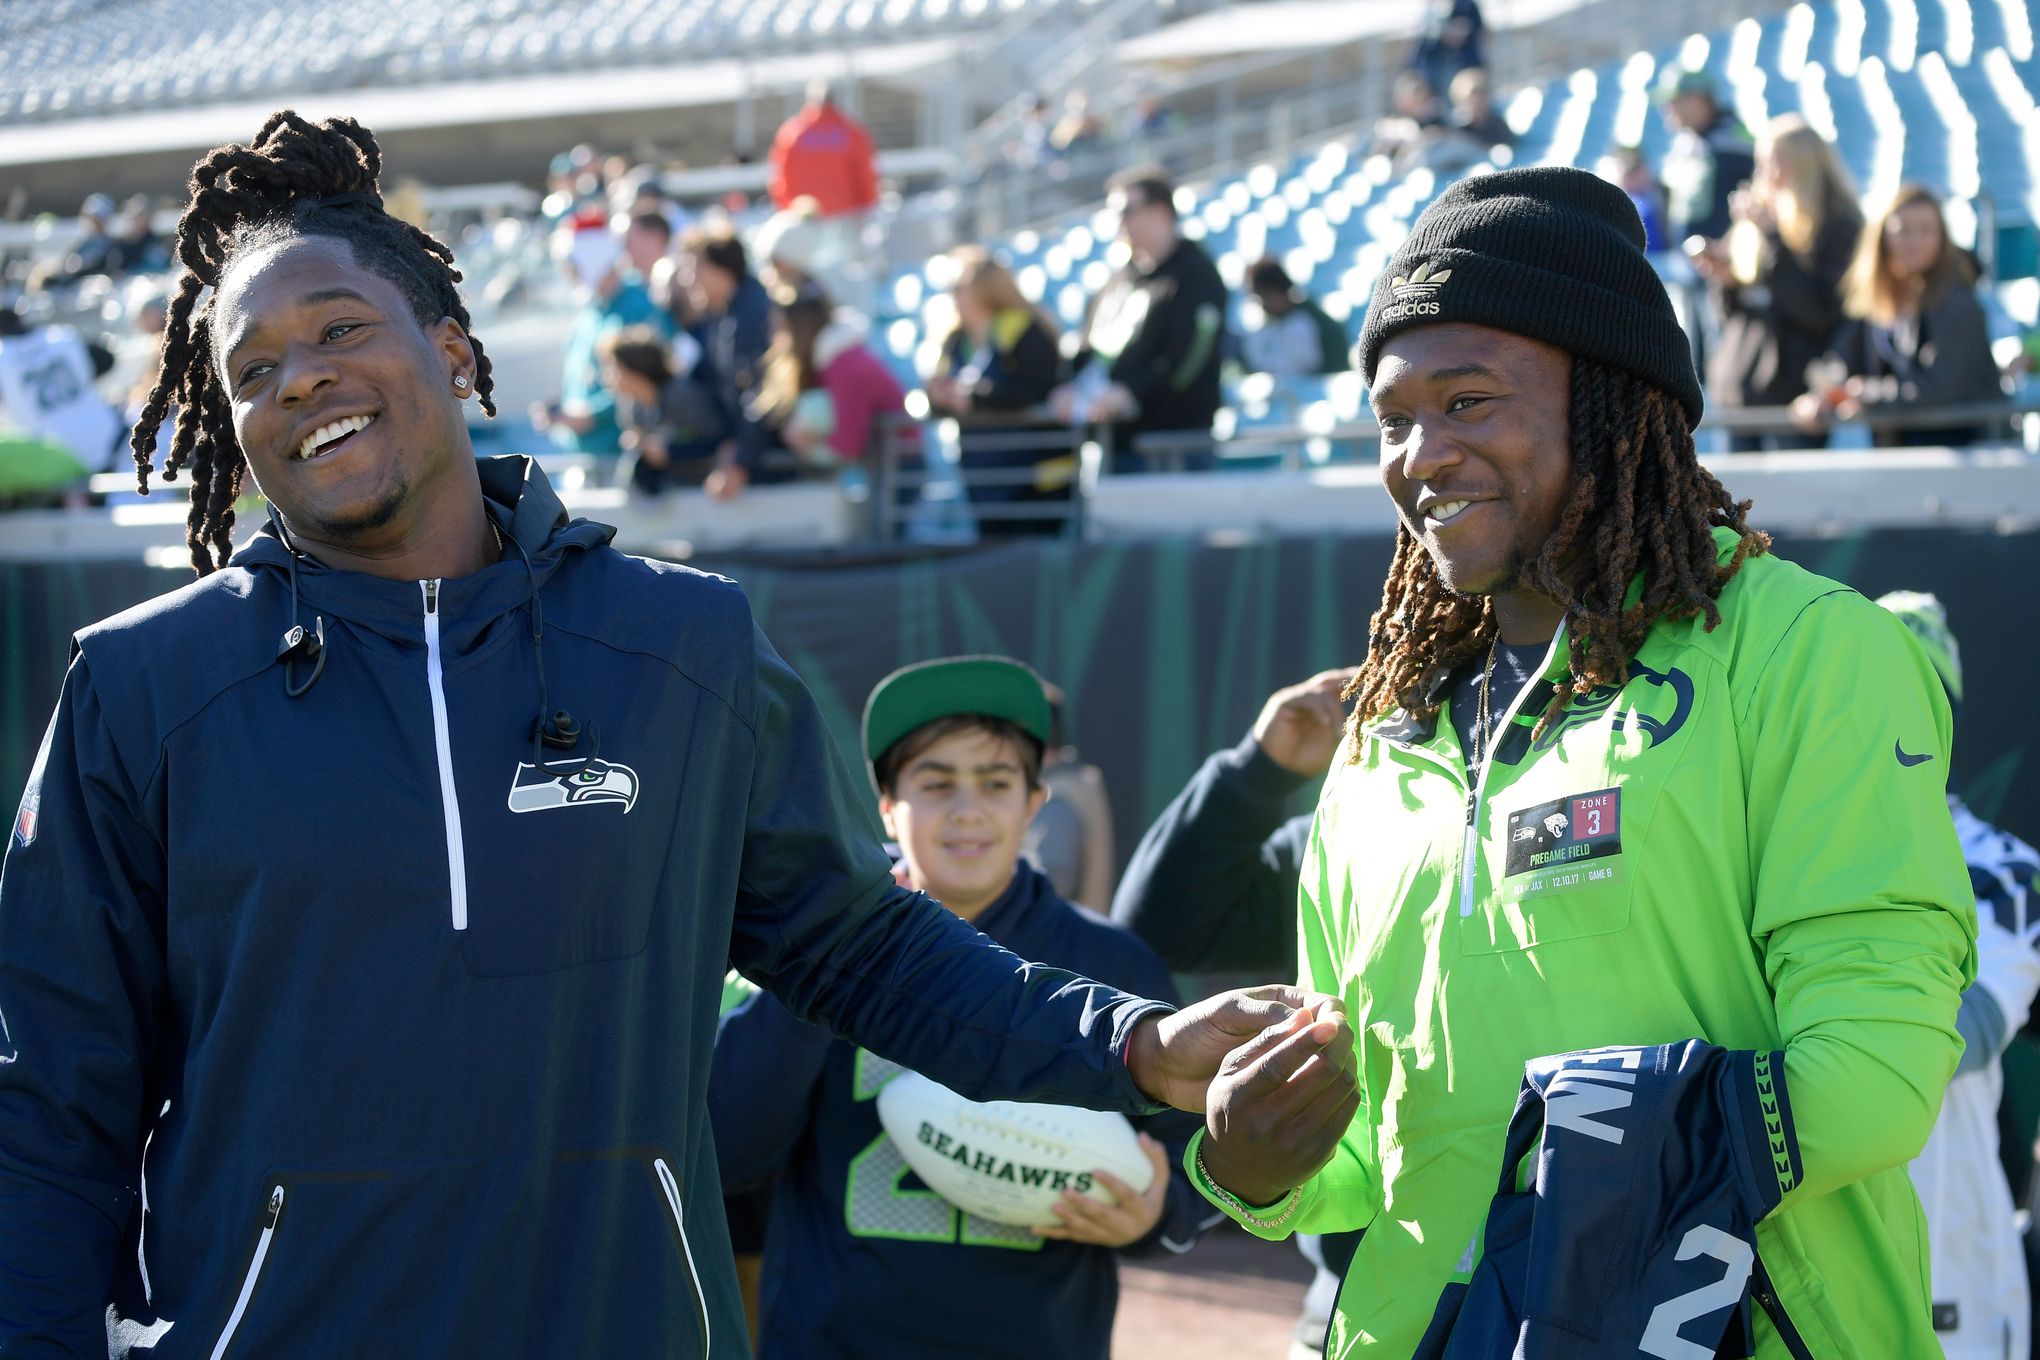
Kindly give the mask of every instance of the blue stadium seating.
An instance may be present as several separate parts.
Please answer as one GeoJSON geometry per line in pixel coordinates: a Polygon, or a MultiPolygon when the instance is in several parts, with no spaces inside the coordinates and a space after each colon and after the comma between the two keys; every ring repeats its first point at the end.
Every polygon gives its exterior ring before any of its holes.
{"type": "MultiPolygon", "coordinates": [[[[1966,245],[1994,214],[1996,277],[2020,281],[2040,272],[2040,111],[2040,64],[2026,0],[1822,0],[1659,51],[1592,68],[1516,94],[1505,110],[1519,140],[1505,164],[1565,163],[1593,167],[1620,145],[1639,145],[1655,163],[1671,135],[1649,100],[1662,68],[1673,63],[1709,69],[1746,125],[1757,127],[1786,112],[1800,114],[1833,142],[1872,205],[1907,180],[1922,180],[1951,196],[1950,226],[1966,245]]],[[[1211,252],[1228,284],[1238,289],[1247,263],[1264,252],[1274,255],[1355,336],[1374,280],[1389,254],[1446,182],[1424,171],[1393,179],[1383,158],[1365,159],[1357,142],[1344,141],[1178,192],[1185,232],[1211,252]]],[[[1117,259],[1110,221],[1090,212],[999,244],[1029,296],[1040,300],[1067,326],[1078,322],[1083,298],[1117,259]]],[[[1239,430],[1358,415],[1365,395],[1351,382],[1338,391],[1299,388],[1287,395],[1243,387],[1224,423],[1239,430]]],[[[924,368],[948,323],[947,301],[895,290],[899,344],[888,353],[908,381],[924,368]]],[[[2027,296],[2013,284],[2008,312],[2016,317],[2027,296]]]]}
{"type": "Polygon", "coordinates": [[[822,49],[986,28],[1023,6],[1041,13],[1089,8],[1097,0],[611,0],[600,6],[542,0],[445,0],[425,13],[407,0],[348,0],[347,4],[279,0],[8,0],[0,6],[0,125],[322,90],[578,71],[759,53],[822,49]]]}

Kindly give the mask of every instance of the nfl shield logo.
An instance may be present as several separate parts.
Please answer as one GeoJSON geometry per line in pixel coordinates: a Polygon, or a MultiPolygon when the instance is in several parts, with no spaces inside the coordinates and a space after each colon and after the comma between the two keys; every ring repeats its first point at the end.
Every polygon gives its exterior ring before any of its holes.
{"type": "Polygon", "coordinates": [[[39,817],[39,789],[30,789],[25,796],[12,831],[15,841],[24,848],[32,844],[36,836],[39,817]]]}

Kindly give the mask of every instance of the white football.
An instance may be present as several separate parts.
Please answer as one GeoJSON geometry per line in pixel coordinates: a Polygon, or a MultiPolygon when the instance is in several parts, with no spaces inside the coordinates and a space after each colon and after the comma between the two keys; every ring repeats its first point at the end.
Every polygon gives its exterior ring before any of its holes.
{"type": "Polygon", "coordinates": [[[1051,1104],[972,1101],[917,1073],[905,1070],[882,1087],[877,1098],[879,1119],[906,1162],[930,1188],[961,1210],[985,1219],[1014,1226],[1052,1226],[1060,1222],[1049,1210],[1067,1188],[1109,1204],[1112,1196],[1094,1181],[1093,1172],[1104,1169],[1141,1192],[1151,1185],[1155,1172],[1125,1116],[1051,1104]]]}

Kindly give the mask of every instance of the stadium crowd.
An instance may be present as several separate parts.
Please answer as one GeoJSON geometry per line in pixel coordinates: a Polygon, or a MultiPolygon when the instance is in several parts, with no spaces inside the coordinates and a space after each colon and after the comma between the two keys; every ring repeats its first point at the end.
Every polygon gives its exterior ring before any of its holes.
{"type": "MultiPolygon", "coordinates": [[[[853,770],[731,582],[614,553],[601,526],[569,517],[541,470],[475,455],[467,412],[499,397],[444,249],[380,186],[366,131],[276,116],[251,151],[220,157],[174,236],[95,195],[68,256],[34,262],[0,316],[0,499],[86,506],[85,477],[167,455],[196,478],[191,592],[86,633],[11,843],[1,905],[0,1134],[0,1354],[74,1356],[108,1334],[163,1342],[162,1298],[192,1305],[192,1336],[335,1353],[323,1273],[366,1282],[368,1322],[444,1353],[608,1353],[698,1318],[701,1354],[739,1317],[762,1358],[1110,1354],[1121,1261],[1187,1254],[1215,1230],[1298,1239],[1315,1272],[1290,1355],[1353,1354],[1384,1335],[1427,1360],[1504,1355],[1519,1334],[1567,1355],[1613,1355],[1617,1314],[1666,1355],[1822,1356],[1879,1338],[1905,1359],[2028,1356],[2036,1304],[2031,1125],[2002,1130],[2004,1049],[2032,1023],[2040,984],[2040,852],[1974,815],[1947,779],[1965,672],[1940,601],[1907,591],[1869,602],[1780,559],[1694,452],[1700,411],[1771,410],[1778,428],[1733,431],[1736,451],[1823,448],[1837,423],[2002,398],[2031,359],[1994,360],[1979,278],[1930,185],[1866,206],[1829,145],[1800,117],[1742,129],[1704,71],[1671,71],[1658,90],[1670,154],[1467,175],[1421,216],[1360,313],[1338,319],[1271,253],[1249,262],[1239,297],[1183,222],[1168,167],[1129,163],[1107,185],[1117,263],[1067,330],[991,241],[945,255],[948,325],[925,372],[903,375],[875,336],[880,188],[869,134],[819,86],[772,142],[769,205],[675,203],[653,170],[580,146],[552,163],[536,229],[573,296],[554,390],[500,394],[549,448],[647,499],[696,490],[716,501],[953,457],[984,536],[1064,534],[1087,443],[1119,474],[1219,470],[1228,384],[1357,372],[1369,387],[1404,535],[1354,664],[1287,684],[1171,798],[1116,876],[1102,772],[1065,744],[1055,684],[1011,656],[927,657],[864,695],[853,770]],[[976,1095],[1118,1108],[1137,1130],[1146,1183],[1101,1171],[1032,1227],[991,1220],[915,1184],[876,1098],[910,1063],[976,1095]],[[358,326],[315,311],[340,299],[375,316],[324,364],[396,395],[383,410],[283,436],[297,358],[358,326]],[[208,774],[301,749],[306,786],[348,794],[328,828],[245,803],[208,774]],[[374,517],[299,471],[388,420],[356,447],[416,474],[374,517]],[[1517,1164],[1548,1126],[1619,1146],[1635,1099],[1618,1193],[1555,1153],[1537,1160],[1537,1220],[1517,1164]],[[151,1132],[171,1241],[161,1276],[127,1280],[148,1208],[125,1189],[151,1132]],[[340,839],[394,850],[306,879],[283,918],[254,841],[313,865],[340,839]],[[343,1228],[294,1282],[263,1269],[291,1214],[343,1228]],[[1477,320],[1432,322],[1445,250],[1491,294],[1477,320]],[[604,803],[617,815],[565,851],[517,817],[604,803]],[[1544,1039],[1617,1030],[1631,1018],[1694,1040],[1581,1054],[1544,1039]],[[277,489],[268,527],[229,559],[245,471],[277,489]],[[373,746],[412,816],[393,834],[352,761],[373,746]],[[125,336],[54,318],[56,297],[118,297],[125,336]],[[510,1223],[417,1289],[438,1232],[510,1223]],[[1485,402],[1451,385],[1472,372],[1516,402],[1511,419],[1435,432],[1485,402]],[[358,912],[430,899],[432,919],[363,943],[358,912]],[[288,1158],[339,1130],[374,1148],[375,1166],[288,1158]],[[348,1067],[355,1033],[381,1028],[414,1064],[348,1067]],[[1236,973],[1299,987],[1183,998],[1178,985],[1236,973]],[[1704,290],[1707,325],[1682,331],[1665,278],[1704,290]],[[638,731],[577,723],[568,704],[628,715],[638,731]],[[659,787],[655,732],[693,788],[659,787]],[[615,909],[591,923],[554,908],[592,895],[615,909]],[[537,1107],[557,1141],[510,1135],[537,1107]],[[426,1226],[383,1254],[390,1223],[426,1226]]],[[[1512,141],[1482,70],[1479,6],[1442,0],[1367,147],[1397,174],[1466,172],[1512,141]]],[[[1078,97],[1050,132],[1043,102],[1016,157],[1044,167],[1103,136],[1078,97]]],[[[2001,419],[1873,430],[1877,447],[2000,440],[2001,419]]],[[[1167,134],[1159,98],[1140,105],[1140,136],[1167,134]]]]}
{"type": "MultiPolygon", "coordinates": [[[[1162,164],[1129,165],[1109,180],[1107,208],[1120,233],[1117,266],[1068,333],[995,242],[960,247],[927,271],[951,284],[928,314],[949,331],[907,371],[874,334],[885,278],[871,137],[819,84],[772,141],[768,201],[681,205],[666,195],[659,170],[581,145],[554,158],[535,224],[573,297],[556,390],[486,439],[588,456],[601,475],[648,497],[689,486],[724,500],[755,484],[868,478],[881,456],[909,501],[925,457],[952,463],[984,536],[1063,532],[1085,442],[1101,441],[1105,472],[1217,467],[1224,459],[1212,423],[1241,379],[1258,373],[1277,398],[1298,379],[1349,371],[1360,312],[1335,320],[1272,254],[1248,263],[1237,298],[1178,219],[1176,183],[1162,164]]],[[[1908,182],[1887,203],[1863,204],[1830,145],[1795,115],[1750,132],[1735,121],[1708,71],[1666,68],[1655,98],[1673,136],[1659,166],[1622,147],[1601,168],[1637,206],[1658,271],[1702,300],[1689,314],[1713,413],[1760,409],[1769,424],[1730,426],[1730,449],[1821,448],[1836,423],[1871,421],[1874,445],[1963,444],[2005,436],[2002,422],[1971,420],[1940,427],[1875,425],[1880,414],[1997,400],[2032,368],[2040,336],[1995,363],[1976,256],[1955,244],[1933,187],[1908,182]]],[[[80,236],[65,254],[9,261],[14,303],[0,324],[0,412],[8,450],[0,493],[23,503],[87,504],[82,478],[120,467],[172,278],[148,202],[92,196],[79,212],[80,236]],[[100,299],[116,333],[101,334],[87,307],[100,299]]],[[[1513,132],[1497,113],[1480,65],[1478,6],[1440,6],[1364,148],[1399,177],[1421,169],[1445,180],[1505,155],[1513,132]]],[[[1167,111],[1150,98],[1121,149],[1136,152],[1167,111]]],[[[483,272],[469,286],[491,299],[529,284],[483,272]]],[[[424,224],[414,187],[396,209],[424,224]]]]}

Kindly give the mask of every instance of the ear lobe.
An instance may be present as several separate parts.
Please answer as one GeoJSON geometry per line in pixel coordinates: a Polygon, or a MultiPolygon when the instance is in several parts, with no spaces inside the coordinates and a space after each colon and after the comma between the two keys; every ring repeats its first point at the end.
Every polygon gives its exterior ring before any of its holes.
{"type": "Polygon", "coordinates": [[[457,376],[466,376],[469,381],[468,391],[472,391],[477,364],[473,344],[466,332],[453,317],[442,317],[436,328],[435,342],[448,363],[448,381],[457,376]]]}

